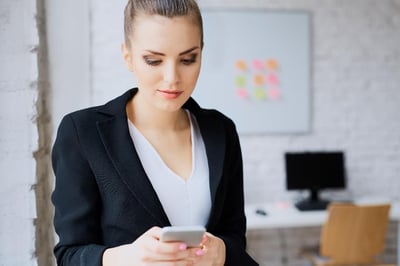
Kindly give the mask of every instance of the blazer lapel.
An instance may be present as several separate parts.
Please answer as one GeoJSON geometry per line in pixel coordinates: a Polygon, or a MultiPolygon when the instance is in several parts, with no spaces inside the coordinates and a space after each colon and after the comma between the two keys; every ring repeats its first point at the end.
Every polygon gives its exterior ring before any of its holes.
{"type": "Polygon", "coordinates": [[[226,142],[222,127],[220,123],[213,123],[216,121],[210,120],[204,120],[199,117],[198,121],[200,129],[205,145],[209,168],[210,178],[210,185],[211,199],[214,206],[217,189],[222,177],[223,168],[226,142]]]}
{"type": "Polygon", "coordinates": [[[219,213],[219,209],[218,202],[215,201],[217,191],[222,177],[225,158],[226,146],[227,145],[225,133],[223,125],[218,121],[212,118],[214,116],[208,116],[207,111],[203,109],[191,98],[190,98],[183,107],[191,111],[195,116],[199,125],[200,131],[202,135],[206,150],[209,168],[210,187],[212,206],[209,222],[214,216],[219,213]]]}
{"type": "Polygon", "coordinates": [[[105,120],[97,122],[97,128],[108,155],[114,166],[118,172],[121,178],[131,192],[135,197],[152,216],[162,225],[170,225],[168,218],[154,189],[143,168],[129,133],[127,118],[125,110],[126,103],[132,96],[128,96],[125,94],[110,104],[113,106],[120,109],[118,113],[105,120]]]}

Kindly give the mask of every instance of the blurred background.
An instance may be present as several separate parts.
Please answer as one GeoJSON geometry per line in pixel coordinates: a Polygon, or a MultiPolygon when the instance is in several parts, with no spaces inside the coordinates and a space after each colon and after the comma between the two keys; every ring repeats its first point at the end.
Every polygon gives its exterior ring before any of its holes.
{"type": "MultiPolygon", "coordinates": [[[[119,47],[123,39],[123,11],[126,1],[88,0],[84,1],[16,0],[12,1],[0,0],[0,168],[1,172],[0,199],[0,265],[54,265],[51,251],[55,241],[52,223],[53,210],[49,200],[54,178],[50,162],[51,147],[61,118],[67,113],[88,106],[102,104],[136,85],[134,79],[123,63],[119,47]]],[[[287,191],[284,155],[287,151],[338,150],[345,152],[346,188],[339,190],[324,190],[322,195],[339,200],[350,200],[362,198],[377,199],[393,202],[400,200],[400,0],[395,0],[224,0],[198,0],[200,7],[206,10],[224,10],[306,11],[311,17],[310,54],[310,70],[309,130],[301,133],[274,133],[240,134],[243,156],[246,205],[254,205],[267,203],[285,205],[308,195],[306,191],[287,191]]],[[[249,251],[258,259],[261,265],[310,265],[295,253],[302,244],[318,242],[320,228],[316,227],[255,230],[249,232],[249,251]]],[[[390,222],[383,259],[389,263],[396,263],[398,256],[398,222],[390,222]]],[[[207,108],[209,100],[202,105],[207,108]]]]}

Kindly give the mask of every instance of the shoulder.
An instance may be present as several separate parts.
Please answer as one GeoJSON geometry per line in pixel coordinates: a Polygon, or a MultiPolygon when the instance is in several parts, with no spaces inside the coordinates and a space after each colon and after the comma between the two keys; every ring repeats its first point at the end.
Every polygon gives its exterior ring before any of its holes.
{"type": "Polygon", "coordinates": [[[104,108],[104,105],[98,105],[100,106],[95,106],[82,109],[74,111],[69,113],[64,116],[61,123],[62,123],[67,120],[67,121],[70,120],[74,122],[75,123],[82,124],[89,123],[92,121],[96,121],[106,116],[102,112],[98,112],[104,108]]]}
{"type": "Polygon", "coordinates": [[[93,106],[93,107],[82,109],[66,114],[62,119],[58,127],[57,132],[57,139],[63,136],[68,138],[76,135],[81,137],[84,135],[91,135],[96,129],[96,125],[98,122],[108,118],[108,117],[102,114],[97,111],[102,106],[93,106]]]}

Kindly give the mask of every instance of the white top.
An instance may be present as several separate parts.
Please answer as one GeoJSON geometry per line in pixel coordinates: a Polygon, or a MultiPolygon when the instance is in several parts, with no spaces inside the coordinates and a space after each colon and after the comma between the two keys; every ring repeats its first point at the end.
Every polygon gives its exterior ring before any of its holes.
{"type": "Polygon", "coordinates": [[[132,123],[128,118],[129,131],[135,147],[144,169],[154,188],[158,196],[171,225],[201,225],[205,226],[208,220],[211,207],[211,199],[209,183],[209,171],[205,146],[195,117],[186,110],[190,121],[192,146],[192,171],[190,177],[186,180],[179,176],[168,167],[151,144],[132,123]]]}

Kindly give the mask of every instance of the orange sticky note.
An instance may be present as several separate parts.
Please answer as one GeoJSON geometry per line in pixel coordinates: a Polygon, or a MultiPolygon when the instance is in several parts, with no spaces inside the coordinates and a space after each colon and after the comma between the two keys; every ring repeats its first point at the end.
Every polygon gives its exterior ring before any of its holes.
{"type": "Polygon", "coordinates": [[[264,76],[260,74],[256,74],[255,76],[254,74],[253,81],[254,85],[259,86],[260,86],[264,85],[265,81],[264,80],[264,76]]]}
{"type": "Polygon", "coordinates": [[[266,62],[266,65],[267,69],[272,70],[278,70],[279,66],[278,61],[274,59],[270,58],[272,59],[268,59],[266,62]]]}
{"type": "Polygon", "coordinates": [[[237,60],[235,64],[237,70],[244,71],[247,69],[247,65],[245,61],[243,60],[237,60]]]}

